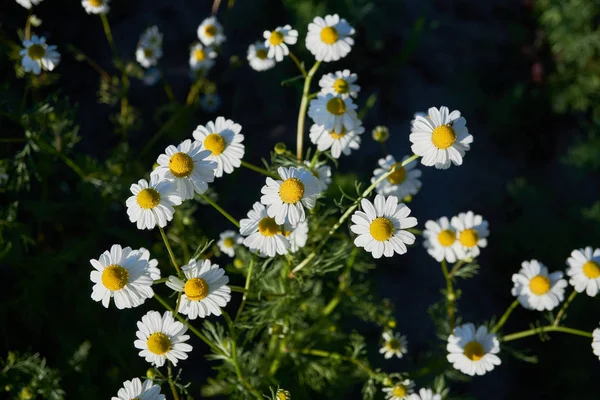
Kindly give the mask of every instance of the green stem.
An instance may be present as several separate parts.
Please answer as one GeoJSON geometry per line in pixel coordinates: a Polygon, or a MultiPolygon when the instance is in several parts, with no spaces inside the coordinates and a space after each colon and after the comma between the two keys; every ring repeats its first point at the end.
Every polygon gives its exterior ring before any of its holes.
{"type": "Polygon", "coordinates": [[[446,281],[446,290],[447,310],[449,321],[450,329],[453,330],[455,323],[455,310],[454,305],[456,298],[453,286],[452,278],[450,278],[445,258],[441,263],[442,272],[446,281]]]}
{"type": "Polygon", "coordinates": [[[567,333],[584,337],[589,338],[593,337],[592,333],[576,329],[559,326],[549,325],[551,326],[546,326],[527,330],[503,336],[500,341],[506,342],[519,339],[526,337],[535,335],[540,333],[549,332],[560,332],[567,333]]]}
{"type": "Polygon", "coordinates": [[[303,153],[303,147],[304,129],[306,113],[308,105],[310,86],[311,81],[318,68],[321,63],[319,60],[313,66],[306,76],[304,84],[302,97],[299,111],[297,129],[297,161],[300,162],[302,161],[303,153]]]}
{"type": "Polygon", "coordinates": [[[245,306],[246,301],[247,299],[251,281],[253,272],[254,260],[254,256],[252,256],[248,269],[244,288],[244,292],[243,294],[241,303],[236,315],[235,320],[237,321],[240,317],[245,306]]]}
{"type": "Polygon", "coordinates": [[[335,309],[338,305],[341,300],[344,293],[348,285],[349,278],[350,272],[354,263],[356,256],[358,252],[358,248],[354,247],[350,255],[344,271],[340,277],[338,288],[334,296],[322,311],[322,316],[329,316],[335,309]]]}
{"type": "Polygon", "coordinates": [[[577,293],[574,289],[567,300],[559,311],[553,323],[553,326],[558,326],[561,320],[567,309],[575,297],[576,297],[577,293]]]}
{"type": "Polygon", "coordinates": [[[174,382],[172,378],[172,371],[171,362],[169,361],[167,365],[168,375],[168,382],[172,392],[174,399],[175,400],[179,400],[179,396],[174,382]]]}
{"type": "Polygon", "coordinates": [[[296,353],[315,356],[324,358],[328,358],[344,360],[352,363],[362,370],[366,372],[370,377],[374,377],[378,374],[367,365],[359,360],[354,358],[342,355],[341,354],[317,349],[303,349],[299,350],[287,349],[288,352],[292,353],[296,353]]]}
{"type": "Polygon", "coordinates": [[[165,233],[163,228],[159,226],[159,228],[161,235],[169,254],[173,265],[177,271],[178,274],[181,274],[181,271],[177,263],[172,249],[170,245],[167,237],[165,233]]]}
{"type": "Polygon", "coordinates": [[[460,268],[465,262],[464,260],[458,260],[460,261],[456,262],[449,273],[449,275],[452,279],[453,278],[460,268]]]}
{"type": "Polygon", "coordinates": [[[28,14],[25,27],[25,38],[26,40],[30,40],[31,38],[31,18],[33,11],[32,7],[28,10],[28,14]]]}
{"type": "Polygon", "coordinates": [[[114,42],[109,22],[107,18],[106,14],[100,14],[100,16],[103,26],[104,32],[111,48],[114,57],[116,61],[119,65],[119,70],[121,66],[120,58],[114,42]]]}
{"type": "Polygon", "coordinates": [[[294,62],[302,74],[306,79],[307,73],[304,67],[294,53],[290,51],[289,54],[289,56],[294,62]]]}
{"type": "Polygon", "coordinates": [[[309,168],[310,169],[312,170],[315,166],[318,160],[318,159],[320,152],[317,148],[312,158],[310,163],[309,168]]]}
{"type": "Polygon", "coordinates": [[[164,90],[169,100],[176,103],[177,101],[172,90],[171,86],[167,83],[165,82],[163,86],[164,86],[164,90]]]}
{"type": "Polygon", "coordinates": [[[269,172],[268,170],[242,160],[241,165],[246,168],[262,174],[273,178],[276,179],[281,179],[277,174],[269,172]]]}
{"type": "Polygon", "coordinates": [[[515,308],[519,305],[519,301],[518,300],[514,300],[502,316],[496,325],[492,328],[491,333],[495,333],[504,325],[515,308]]]}
{"type": "Polygon", "coordinates": [[[210,204],[210,205],[218,211],[238,228],[240,228],[240,226],[239,222],[228,213],[216,203],[214,201],[204,194],[201,195],[201,196],[203,200],[210,204]]]}
{"type": "Polygon", "coordinates": [[[163,278],[159,279],[155,280],[154,279],[153,284],[157,284],[164,283],[168,281],[168,278],[163,278]]]}

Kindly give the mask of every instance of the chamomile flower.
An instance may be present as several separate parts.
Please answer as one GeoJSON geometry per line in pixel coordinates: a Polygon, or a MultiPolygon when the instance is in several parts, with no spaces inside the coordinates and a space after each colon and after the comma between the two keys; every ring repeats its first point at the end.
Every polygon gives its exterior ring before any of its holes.
{"type": "MultiPolygon", "coordinates": [[[[332,176],[331,167],[326,164],[323,164],[312,168],[311,172],[318,180],[321,186],[321,192],[325,191],[328,187],[332,180],[331,177],[332,176]]],[[[307,160],[303,163],[310,169],[311,162],[307,160]]]]}
{"type": "Polygon", "coordinates": [[[235,249],[237,245],[243,243],[243,238],[238,234],[234,231],[230,230],[226,230],[220,234],[220,237],[217,243],[218,246],[221,251],[226,254],[230,257],[235,257],[235,249]]]}
{"type": "Polygon", "coordinates": [[[109,0],[82,0],[82,5],[88,14],[106,14],[109,10],[109,0]]]}
{"type": "Polygon", "coordinates": [[[600,328],[598,328],[593,331],[593,338],[592,345],[593,353],[600,358],[600,328]]]}
{"type": "Polygon", "coordinates": [[[549,273],[547,267],[535,259],[530,261],[523,261],[521,270],[517,274],[513,274],[512,279],[514,285],[511,294],[517,298],[520,304],[527,309],[540,311],[553,309],[563,301],[565,289],[568,285],[561,271],[549,273]]]}
{"type": "Polygon", "coordinates": [[[349,97],[343,98],[329,93],[327,94],[319,93],[317,97],[310,102],[308,114],[312,119],[315,124],[321,125],[328,130],[339,134],[346,130],[352,130],[359,124],[357,115],[355,110],[357,107],[349,97]]]}
{"type": "Polygon", "coordinates": [[[276,393],[276,399],[279,400],[291,400],[291,394],[289,391],[282,389],[278,389],[276,393]]]}
{"type": "Polygon", "coordinates": [[[240,235],[247,236],[242,243],[252,251],[258,251],[261,256],[273,257],[277,254],[283,255],[287,253],[290,247],[290,243],[282,233],[280,225],[271,217],[267,213],[265,206],[259,202],[253,204],[253,209],[248,212],[248,218],[240,219],[240,235]]]}
{"type": "Polygon", "coordinates": [[[195,43],[191,48],[190,53],[189,64],[192,71],[199,71],[201,70],[205,72],[212,68],[215,63],[214,59],[216,58],[217,54],[210,47],[206,47],[199,43],[195,43]]]}
{"type": "Polygon", "coordinates": [[[141,318],[137,323],[138,330],[136,333],[137,339],[134,343],[135,348],[142,350],[138,354],[148,362],[158,367],[162,367],[168,359],[175,366],[179,360],[184,360],[188,358],[187,353],[192,351],[192,346],[185,342],[191,337],[185,334],[187,330],[187,326],[175,320],[172,313],[169,310],[162,315],[156,311],[150,311],[141,318]]]}
{"type": "Polygon", "coordinates": [[[136,60],[141,66],[145,68],[149,68],[157,65],[158,61],[162,56],[162,49],[158,47],[154,47],[139,45],[136,51],[136,60]]]}
{"type": "Polygon", "coordinates": [[[463,161],[463,157],[473,141],[473,136],[469,132],[466,126],[466,121],[457,110],[450,112],[447,107],[442,106],[439,110],[432,106],[428,111],[428,117],[424,117],[416,115],[412,123],[410,138],[413,153],[422,156],[421,163],[426,166],[434,166],[438,169],[448,169],[452,164],[457,165],[461,165],[463,161]]]}
{"type": "Polygon", "coordinates": [[[354,34],[355,30],[349,25],[345,19],[341,18],[341,20],[337,14],[324,16],[326,18],[316,17],[308,26],[308,32],[306,38],[306,47],[315,57],[317,61],[322,61],[327,62],[336,61],[348,55],[354,42],[350,36],[354,34]]]}
{"type": "Polygon", "coordinates": [[[384,359],[389,359],[395,356],[398,358],[402,358],[407,352],[407,340],[405,336],[402,336],[398,333],[392,333],[387,331],[382,333],[382,337],[384,341],[384,345],[380,348],[379,353],[384,355],[384,359]]]}
{"type": "Polygon", "coordinates": [[[363,247],[366,251],[371,252],[374,258],[379,258],[383,255],[387,257],[392,257],[394,253],[403,254],[407,252],[407,245],[413,244],[416,236],[405,230],[418,225],[415,217],[409,217],[410,209],[403,203],[398,204],[398,198],[394,196],[385,197],[377,194],[373,204],[367,199],[362,199],[361,204],[363,211],[355,211],[352,217],[351,231],[359,236],[353,242],[358,247],[363,247]]]}
{"type": "Polygon", "coordinates": [[[427,388],[421,388],[418,394],[414,393],[407,397],[407,400],[442,400],[442,396],[439,394],[435,394],[431,389],[427,388]]]}
{"type": "Polygon", "coordinates": [[[158,175],[151,175],[150,184],[144,179],[139,180],[137,184],[132,184],[130,190],[133,195],[127,199],[126,204],[128,208],[127,213],[131,222],[137,222],[137,229],[153,229],[157,223],[161,227],[166,226],[167,222],[171,220],[175,211],[173,207],[181,204],[182,200],[174,183],[165,180],[160,182],[158,175]]]}
{"type": "Polygon", "coordinates": [[[217,264],[211,264],[210,260],[198,261],[191,259],[188,264],[182,267],[181,270],[185,277],[185,281],[175,276],[170,276],[166,284],[169,288],[182,293],[179,309],[179,312],[186,315],[191,319],[202,318],[212,315],[218,316],[221,315],[221,308],[224,308],[231,299],[231,290],[227,285],[229,279],[224,270],[220,268],[217,264]]]}
{"type": "MultiPolygon", "coordinates": [[[[371,179],[371,183],[375,183],[380,176],[395,168],[394,172],[378,185],[376,189],[378,194],[386,196],[392,195],[402,199],[408,196],[415,195],[419,190],[421,186],[421,182],[419,179],[421,175],[421,171],[415,168],[415,163],[410,163],[401,168],[401,162],[397,162],[391,154],[385,158],[377,160],[380,168],[375,169],[373,173],[374,175],[371,179]]],[[[402,162],[410,158],[406,155],[402,160],[402,162]]]]}
{"type": "Polygon", "coordinates": [[[440,262],[445,259],[448,263],[453,263],[458,260],[455,249],[457,245],[457,234],[455,228],[452,227],[447,217],[442,217],[436,221],[430,220],[425,223],[425,230],[423,231],[424,245],[428,252],[436,261],[440,262]]]}
{"type": "Polygon", "coordinates": [[[262,187],[261,192],[262,193],[261,202],[267,206],[267,212],[270,217],[275,218],[275,222],[279,225],[285,224],[286,220],[293,226],[296,226],[300,222],[304,221],[306,217],[304,208],[311,209],[314,207],[317,198],[321,191],[321,185],[316,177],[313,176],[311,172],[304,168],[298,169],[294,167],[287,168],[279,167],[277,171],[282,180],[275,180],[269,177],[266,178],[266,185],[262,187]]]}
{"type": "Polygon", "coordinates": [[[226,41],[226,37],[223,32],[223,26],[219,23],[215,17],[209,17],[204,20],[199,26],[197,30],[198,37],[205,46],[218,46],[226,41]]]}
{"type": "Polygon", "coordinates": [[[163,34],[161,33],[156,25],[148,28],[141,34],[139,42],[139,45],[143,47],[158,48],[162,48],[163,40],[163,34]]]}
{"type": "Polygon", "coordinates": [[[153,380],[146,380],[143,384],[139,378],[135,378],[131,380],[123,382],[123,388],[119,389],[117,396],[113,396],[111,400],[165,400],[165,395],[160,393],[160,386],[153,384],[153,380]]]}
{"type": "Polygon", "coordinates": [[[193,133],[193,137],[202,142],[202,149],[210,151],[210,155],[206,158],[217,163],[217,167],[215,173],[215,177],[221,177],[224,172],[228,174],[232,173],[234,169],[241,166],[241,161],[245,152],[245,148],[243,144],[244,136],[240,133],[242,128],[241,125],[223,117],[218,117],[214,122],[210,121],[204,126],[200,124],[193,133]]]}
{"type": "Polygon", "coordinates": [[[588,296],[593,297],[597,295],[600,290],[600,248],[593,249],[591,246],[584,249],[573,250],[570,257],[567,260],[568,267],[567,273],[570,277],[569,283],[573,286],[576,291],[580,293],[586,291],[588,296]]]}
{"type": "Polygon", "coordinates": [[[269,335],[274,336],[276,336],[280,338],[284,338],[290,329],[282,322],[276,322],[278,323],[274,323],[268,327],[268,331],[269,335]]]}
{"type": "Polygon", "coordinates": [[[492,333],[488,333],[487,327],[481,326],[476,329],[474,324],[469,323],[454,328],[453,332],[448,339],[447,349],[448,353],[447,358],[454,368],[470,376],[481,375],[493,370],[495,366],[500,365],[501,361],[497,354],[500,350],[500,345],[496,335],[492,333]]]}
{"type": "Polygon", "coordinates": [[[387,400],[404,400],[408,399],[408,397],[412,392],[415,385],[414,382],[409,379],[406,379],[396,383],[395,385],[382,388],[382,390],[385,394],[387,400]]]}
{"type": "Polygon", "coordinates": [[[357,79],[357,74],[353,73],[346,69],[345,70],[323,75],[319,82],[319,86],[321,87],[321,93],[325,94],[329,93],[343,98],[350,97],[356,98],[361,87],[355,83],[357,79]]]}
{"type": "Polygon", "coordinates": [[[202,110],[208,113],[213,113],[217,111],[220,107],[221,103],[221,99],[219,95],[215,93],[204,93],[200,98],[199,103],[202,110]]]}
{"type": "Polygon", "coordinates": [[[358,120],[356,126],[352,129],[349,130],[345,129],[338,133],[325,129],[325,127],[321,125],[313,124],[310,130],[310,138],[313,144],[317,145],[318,151],[326,151],[327,149],[331,149],[331,155],[336,159],[340,157],[342,153],[349,156],[352,150],[358,150],[361,143],[361,139],[360,135],[364,132],[364,128],[358,120]]]}
{"type": "Polygon", "coordinates": [[[290,24],[282,27],[278,27],[272,31],[264,31],[263,36],[265,40],[264,44],[268,50],[268,58],[274,58],[278,61],[282,61],[284,57],[288,55],[289,53],[288,45],[295,45],[298,39],[298,31],[291,28],[290,24]]]}
{"type": "Polygon", "coordinates": [[[308,238],[308,225],[306,221],[299,222],[294,228],[290,223],[286,221],[283,225],[283,229],[282,234],[286,237],[290,244],[290,252],[295,253],[301,248],[305,246],[308,238]]]}
{"type": "Polygon", "coordinates": [[[133,250],[129,247],[123,248],[119,245],[113,245],[109,251],[105,251],[98,259],[91,259],[90,263],[94,269],[90,274],[90,279],[94,284],[91,297],[94,301],[101,302],[104,307],[108,308],[111,298],[114,298],[115,305],[119,309],[136,307],[144,303],[146,299],[152,297],[154,293],[152,288],[153,280],[161,277],[158,269],[156,260],[149,260],[149,251],[133,250]]]}
{"type": "Polygon", "coordinates": [[[42,69],[49,71],[51,71],[60,63],[60,55],[56,49],[56,45],[47,45],[45,37],[38,37],[37,35],[33,35],[30,41],[26,39],[23,42],[24,49],[20,50],[20,55],[22,58],[21,64],[26,72],[32,72],[36,75],[40,74],[42,69]]]}
{"type": "Polygon", "coordinates": [[[16,2],[22,6],[27,9],[31,9],[31,7],[39,4],[43,0],[16,0],[16,2]]]}
{"type": "Polygon", "coordinates": [[[247,59],[252,69],[259,71],[263,71],[268,70],[272,68],[276,65],[276,61],[273,59],[268,57],[268,50],[263,42],[257,42],[250,45],[247,52],[247,59]]]}
{"type": "Polygon", "coordinates": [[[483,219],[481,215],[474,214],[471,210],[465,213],[461,213],[457,216],[452,217],[451,224],[457,234],[457,241],[455,251],[458,259],[463,260],[477,257],[480,253],[480,248],[485,248],[487,245],[487,238],[489,235],[488,222],[483,219]]]}

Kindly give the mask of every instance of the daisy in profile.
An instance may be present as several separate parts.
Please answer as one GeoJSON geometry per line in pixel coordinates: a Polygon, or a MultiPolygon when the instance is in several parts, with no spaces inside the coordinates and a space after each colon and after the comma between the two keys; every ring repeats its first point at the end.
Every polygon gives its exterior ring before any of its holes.
{"type": "Polygon", "coordinates": [[[194,193],[203,194],[208,188],[208,183],[214,182],[215,172],[217,166],[216,162],[210,160],[210,153],[202,148],[202,144],[199,140],[193,141],[188,139],[180,143],[177,147],[170,145],[165,149],[165,153],[160,155],[157,160],[158,166],[152,171],[151,176],[155,176],[162,180],[167,180],[173,182],[176,187],[177,192],[183,201],[194,198],[194,193]]]}
{"type": "Polygon", "coordinates": [[[396,253],[403,254],[407,252],[407,245],[413,244],[416,236],[405,230],[418,225],[415,217],[409,217],[410,209],[403,203],[398,204],[398,198],[394,196],[385,197],[377,194],[373,204],[367,199],[361,199],[361,206],[364,211],[355,211],[352,217],[351,231],[358,235],[353,243],[358,247],[363,247],[366,251],[371,252],[374,258],[391,257],[396,253]]]}
{"type": "MultiPolygon", "coordinates": [[[[397,162],[393,156],[389,155],[385,158],[377,160],[380,168],[375,169],[373,173],[374,175],[371,179],[371,183],[375,183],[382,175],[394,169],[394,172],[378,185],[376,189],[378,194],[386,196],[392,195],[402,199],[408,196],[415,195],[419,190],[421,186],[421,182],[419,179],[421,175],[421,171],[415,168],[415,163],[410,163],[402,168],[401,162],[397,162]]],[[[402,162],[410,158],[406,155],[402,160],[402,162]]]]}
{"type": "Polygon", "coordinates": [[[428,252],[436,261],[440,262],[445,259],[448,263],[454,263],[458,260],[455,249],[457,244],[457,234],[455,229],[451,225],[447,217],[442,217],[436,221],[430,220],[425,223],[425,230],[423,231],[424,245],[428,252]]]}
{"type": "Polygon", "coordinates": [[[573,250],[570,257],[567,260],[568,267],[567,273],[570,277],[569,283],[573,286],[576,291],[580,293],[585,291],[589,297],[593,297],[597,295],[600,290],[600,248],[587,247],[584,249],[573,250]]]}
{"type": "Polygon", "coordinates": [[[405,379],[391,386],[385,387],[381,389],[385,394],[387,400],[404,400],[408,399],[408,397],[412,392],[415,385],[414,382],[409,379],[405,379]]]}
{"type": "Polygon", "coordinates": [[[345,70],[323,75],[319,82],[319,86],[321,87],[321,93],[327,94],[329,93],[343,98],[350,97],[356,98],[361,87],[355,83],[357,79],[357,74],[349,72],[346,68],[345,70]]]}
{"type": "Polygon", "coordinates": [[[208,150],[211,154],[206,158],[217,163],[217,167],[215,173],[215,177],[221,177],[224,172],[228,174],[232,173],[234,169],[241,166],[241,161],[245,152],[245,148],[243,144],[244,136],[240,133],[242,128],[241,125],[223,117],[218,117],[214,122],[210,121],[204,126],[200,124],[193,133],[193,137],[197,140],[201,141],[203,150],[208,150]]]}
{"type": "Polygon", "coordinates": [[[30,41],[26,39],[23,42],[23,49],[19,52],[22,59],[21,63],[26,72],[32,72],[36,75],[40,74],[42,69],[49,71],[51,71],[60,63],[60,55],[54,45],[47,45],[45,37],[38,37],[37,35],[33,35],[30,41]]]}
{"type": "Polygon", "coordinates": [[[389,359],[395,356],[398,358],[402,358],[407,352],[407,341],[406,337],[401,335],[398,333],[393,333],[386,331],[381,335],[384,341],[384,345],[380,348],[379,353],[383,354],[385,359],[389,359]]]}
{"type": "Polygon", "coordinates": [[[277,171],[282,180],[275,180],[269,177],[266,178],[266,185],[262,187],[261,192],[263,195],[260,201],[267,206],[267,212],[270,217],[274,218],[277,224],[281,225],[288,221],[292,226],[296,226],[300,222],[304,221],[306,217],[304,208],[312,209],[316,203],[316,199],[320,193],[321,185],[311,172],[303,168],[299,169],[294,167],[287,168],[279,167],[277,171]]]}
{"type": "Polygon", "coordinates": [[[317,61],[322,61],[327,62],[336,61],[348,55],[354,42],[350,36],[354,34],[355,30],[349,25],[345,19],[341,18],[341,20],[337,14],[324,16],[326,18],[316,17],[308,26],[308,32],[306,38],[306,47],[315,57],[317,61]]]}
{"type": "Polygon", "coordinates": [[[157,280],[161,278],[160,270],[158,267],[158,261],[155,259],[150,259],[150,253],[147,249],[143,247],[137,250],[133,250],[132,253],[139,253],[140,260],[146,261],[148,264],[147,270],[150,276],[153,280],[157,280]]]}
{"type": "Polygon", "coordinates": [[[407,399],[408,400],[442,400],[442,396],[439,394],[435,394],[431,389],[427,388],[421,388],[418,394],[416,393],[411,394],[407,399]]]}
{"type": "Polygon", "coordinates": [[[457,110],[450,112],[447,107],[442,106],[439,110],[432,106],[428,111],[428,117],[423,117],[417,114],[412,123],[410,138],[413,153],[422,157],[421,163],[426,166],[434,166],[438,169],[448,169],[452,164],[457,165],[461,165],[463,161],[463,157],[473,141],[473,136],[469,132],[466,126],[466,121],[457,110]]]}
{"type": "MultiPolygon", "coordinates": [[[[332,180],[331,178],[332,174],[331,169],[327,164],[323,164],[312,168],[311,172],[318,180],[321,185],[321,191],[324,192],[328,187],[332,180]]],[[[307,160],[304,163],[310,171],[310,166],[311,162],[307,160]]]]}
{"type": "Polygon", "coordinates": [[[494,333],[488,333],[487,327],[481,326],[476,329],[474,324],[470,323],[455,327],[448,339],[447,349],[448,353],[447,358],[454,368],[470,376],[481,375],[493,370],[495,366],[500,365],[501,361],[497,354],[500,350],[499,341],[494,333]]]}
{"type": "Polygon", "coordinates": [[[127,213],[131,222],[136,222],[138,230],[153,229],[157,223],[161,227],[166,226],[167,222],[172,220],[175,211],[173,207],[181,204],[182,200],[174,183],[165,180],[159,181],[158,175],[151,175],[150,184],[144,179],[139,180],[137,184],[132,184],[130,190],[133,195],[126,200],[127,209],[127,213]]]}
{"type": "Polygon", "coordinates": [[[243,243],[243,238],[238,234],[234,231],[230,230],[226,230],[220,234],[220,237],[217,243],[218,246],[221,251],[226,254],[230,257],[235,257],[235,249],[237,245],[243,243]]]}
{"type": "Polygon", "coordinates": [[[290,247],[290,243],[282,233],[280,225],[276,223],[275,219],[269,216],[264,205],[258,202],[253,204],[253,209],[248,212],[248,218],[240,219],[240,235],[247,236],[242,243],[252,251],[258,251],[261,256],[273,257],[277,254],[283,255],[287,253],[290,247]]]}
{"type": "Polygon", "coordinates": [[[350,97],[343,98],[329,93],[327,94],[319,93],[316,99],[311,100],[309,107],[308,114],[312,119],[315,124],[321,125],[328,130],[337,133],[341,133],[345,130],[352,130],[359,124],[357,115],[355,110],[357,107],[352,101],[350,97]]]}
{"type": "Polygon", "coordinates": [[[535,259],[530,261],[523,261],[521,270],[517,274],[513,274],[512,279],[514,284],[511,294],[516,297],[521,305],[527,309],[540,311],[553,309],[563,301],[565,288],[567,287],[567,281],[562,278],[564,274],[560,271],[549,273],[547,267],[535,259]]]}
{"type": "Polygon", "coordinates": [[[463,260],[477,257],[480,253],[480,248],[485,248],[487,245],[487,238],[489,235],[488,222],[483,219],[481,215],[474,214],[471,210],[465,213],[461,213],[457,216],[452,217],[451,224],[457,234],[457,240],[455,251],[458,259],[463,260]]]}
{"type": "Polygon", "coordinates": [[[276,65],[276,61],[273,59],[268,57],[268,50],[263,42],[256,42],[250,45],[247,52],[247,59],[252,69],[259,71],[263,71],[268,70],[272,68],[276,65]]]}
{"type": "Polygon", "coordinates": [[[283,225],[283,229],[282,234],[286,237],[290,244],[290,252],[295,253],[301,248],[305,246],[308,238],[308,225],[306,221],[299,222],[294,228],[288,221],[283,225]]]}
{"type": "Polygon", "coordinates": [[[111,400],[131,400],[135,399],[142,400],[165,400],[165,395],[160,393],[160,386],[153,384],[153,380],[146,380],[143,384],[139,378],[135,378],[131,380],[123,382],[123,388],[119,389],[117,396],[113,396],[111,400]]]}
{"type": "Polygon", "coordinates": [[[157,267],[157,260],[149,261],[149,254],[137,250],[133,251],[130,247],[123,248],[119,245],[113,245],[109,251],[105,251],[98,259],[91,259],[90,263],[94,269],[90,274],[90,279],[94,284],[91,297],[94,301],[101,302],[104,307],[108,308],[111,298],[114,298],[114,303],[118,309],[131,308],[136,307],[144,303],[147,298],[151,298],[154,294],[152,287],[153,279],[160,279],[160,272],[157,267]]]}
{"type": "Polygon", "coordinates": [[[596,328],[593,332],[593,338],[592,345],[593,353],[600,358],[600,328],[596,328]]]}
{"type": "Polygon", "coordinates": [[[148,362],[158,367],[162,367],[168,359],[175,366],[179,360],[184,360],[188,358],[187,353],[192,351],[192,346],[185,342],[191,337],[185,334],[188,328],[179,321],[175,321],[173,315],[170,311],[166,311],[163,315],[156,311],[150,311],[141,318],[137,323],[138,330],[136,333],[137,339],[134,343],[135,348],[140,349],[139,355],[144,358],[148,362]]]}
{"type": "Polygon", "coordinates": [[[264,44],[268,51],[268,57],[276,59],[278,61],[282,61],[284,57],[288,55],[289,53],[288,45],[295,45],[298,39],[298,31],[291,28],[290,24],[282,27],[278,27],[272,31],[264,31],[263,36],[265,40],[264,44]]]}
{"type": "Polygon", "coordinates": [[[205,46],[218,46],[226,41],[226,37],[223,32],[223,26],[219,23],[215,17],[209,17],[204,20],[197,29],[197,33],[198,37],[205,46]]]}
{"type": "Polygon", "coordinates": [[[185,277],[185,281],[175,276],[170,276],[166,284],[170,288],[178,292],[183,292],[178,312],[188,316],[190,319],[203,318],[212,315],[221,316],[221,308],[224,308],[231,299],[231,290],[227,285],[229,279],[224,270],[220,268],[217,264],[211,264],[210,260],[198,261],[191,259],[188,264],[182,267],[181,269],[185,277]]]}
{"type": "Polygon", "coordinates": [[[189,64],[192,71],[207,71],[213,67],[215,63],[214,59],[216,58],[217,54],[210,47],[206,47],[199,43],[197,43],[191,47],[190,53],[189,64]]]}
{"type": "Polygon", "coordinates": [[[106,14],[109,10],[109,0],[82,0],[82,5],[88,14],[106,14]]]}
{"type": "Polygon", "coordinates": [[[214,113],[219,109],[221,104],[221,100],[219,95],[215,93],[204,93],[200,98],[199,103],[202,110],[208,113],[214,113]]]}
{"type": "Polygon", "coordinates": [[[31,7],[39,4],[43,0],[16,0],[16,2],[26,9],[31,9],[31,7]]]}
{"type": "Polygon", "coordinates": [[[310,138],[313,144],[317,145],[318,151],[325,151],[331,148],[331,155],[336,159],[340,157],[342,153],[349,156],[352,150],[358,150],[361,143],[361,139],[360,135],[364,132],[364,128],[358,119],[354,128],[350,130],[344,129],[339,133],[325,129],[325,127],[321,125],[313,124],[310,130],[310,138]]]}
{"type": "Polygon", "coordinates": [[[158,61],[162,56],[162,49],[155,47],[145,47],[140,44],[136,50],[136,59],[139,64],[145,68],[149,68],[157,65],[158,61]]]}

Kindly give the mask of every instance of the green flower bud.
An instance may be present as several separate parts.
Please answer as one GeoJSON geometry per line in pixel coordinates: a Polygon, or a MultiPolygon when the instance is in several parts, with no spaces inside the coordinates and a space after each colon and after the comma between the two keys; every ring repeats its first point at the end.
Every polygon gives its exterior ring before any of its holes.
{"type": "Polygon", "coordinates": [[[234,267],[237,269],[242,269],[244,267],[244,263],[243,260],[239,259],[240,258],[235,258],[233,262],[234,267]]]}
{"type": "Polygon", "coordinates": [[[146,377],[149,379],[154,379],[157,375],[156,370],[153,368],[149,368],[146,372],[146,377]]]}
{"type": "Polygon", "coordinates": [[[389,129],[385,126],[377,126],[373,129],[372,134],[372,136],[375,141],[381,143],[383,143],[387,141],[389,137],[389,129]]]}
{"type": "Polygon", "coordinates": [[[277,155],[282,155],[287,151],[287,147],[286,146],[283,142],[280,142],[276,144],[274,149],[277,155]]]}

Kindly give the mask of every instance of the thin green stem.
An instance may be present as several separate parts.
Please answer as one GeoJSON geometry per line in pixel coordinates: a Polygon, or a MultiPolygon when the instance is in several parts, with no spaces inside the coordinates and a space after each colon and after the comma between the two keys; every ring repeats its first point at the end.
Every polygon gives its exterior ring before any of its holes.
{"type": "Polygon", "coordinates": [[[173,265],[177,271],[178,274],[181,274],[181,271],[177,263],[172,249],[170,245],[167,237],[163,228],[159,226],[159,228],[161,235],[166,247],[171,259],[171,261],[173,265]]]}
{"type": "Polygon", "coordinates": [[[298,163],[302,161],[303,153],[303,148],[304,128],[307,108],[308,106],[308,100],[310,88],[310,84],[313,77],[322,62],[317,61],[313,66],[306,76],[305,79],[300,107],[299,109],[297,129],[297,150],[296,154],[298,163]]]}
{"type": "Polygon", "coordinates": [[[445,258],[441,263],[442,272],[446,281],[446,292],[447,310],[450,328],[452,330],[454,329],[455,321],[455,309],[454,304],[456,300],[456,296],[454,291],[452,279],[449,274],[445,258]]]}
{"type": "Polygon", "coordinates": [[[553,323],[553,326],[558,326],[566,311],[569,306],[575,297],[576,297],[577,293],[574,289],[567,300],[559,311],[553,323]]]}
{"type": "Polygon", "coordinates": [[[460,260],[454,264],[449,274],[449,275],[452,279],[465,262],[464,260],[460,260]]]}
{"type": "Polygon", "coordinates": [[[75,57],[77,61],[86,61],[92,68],[98,72],[102,79],[106,81],[110,81],[110,75],[98,64],[86,54],[73,45],[69,44],[67,48],[75,57]]]}
{"type": "Polygon", "coordinates": [[[154,279],[153,284],[157,284],[164,283],[168,281],[168,278],[163,278],[159,279],[155,280],[154,279]]]}
{"type": "Polygon", "coordinates": [[[102,13],[100,16],[102,23],[105,35],[113,53],[115,60],[119,65],[118,64],[119,70],[121,67],[120,63],[121,64],[117,49],[114,42],[109,22],[107,18],[106,14],[102,13]]]}
{"type": "Polygon", "coordinates": [[[250,286],[253,272],[254,260],[254,256],[251,257],[250,263],[248,267],[245,285],[241,303],[236,315],[235,320],[236,321],[239,319],[243,311],[247,299],[250,286]]]}
{"type": "Polygon", "coordinates": [[[203,200],[210,204],[210,205],[218,211],[238,228],[240,228],[240,226],[239,222],[228,213],[215,202],[203,193],[201,196],[203,200]]]}
{"type": "Polygon", "coordinates": [[[31,7],[28,12],[28,14],[25,27],[25,38],[26,40],[30,40],[31,38],[31,18],[33,11],[33,10],[31,7]]]}
{"type": "Polygon", "coordinates": [[[179,396],[174,382],[172,378],[172,371],[171,362],[169,361],[167,365],[168,375],[168,382],[172,392],[174,399],[175,400],[179,400],[179,396]]]}
{"type": "Polygon", "coordinates": [[[320,150],[316,149],[314,154],[311,160],[309,167],[312,170],[315,166],[318,160],[319,154],[320,154],[320,150]]]}
{"type": "Polygon", "coordinates": [[[306,70],[300,61],[293,52],[289,51],[289,56],[294,62],[300,71],[303,76],[306,77],[307,75],[307,74],[306,70]]]}
{"type": "Polygon", "coordinates": [[[496,325],[492,328],[491,333],[496,333],[506,322],[515,308],[519,305],[519,301],[518,300],[514,300],[502,316],[496,325]]]}
{"type": "Polygon", "coordinates": [[[171,102],[177,102],[171,87],[168,83],[165,82],[163,86],[164,86],[164,90],[168,98],[171,102]]]}
{"type": "Polygon", "coordinates": [[[357,254],[358,252],[358,248],[354,247],[349,257],[344,271],[340,277],[338,287],[335,295],[325,307],[322,312],[323,317],[329,316],[335,309],[338,305],[341,300],[344,293],[347,288],[350,277],[349,276],[357,254]]]}
{"type": "Polygon", "coordinates": [[[500,340],[504,342],[515,340],[534,335],[546,332],[560,332],[567,333],[588,338],[593,338],[593,333],[576,329],[560,326],[549,325],[549,326],[540,327],[518,332],[503,336],[500,340]]]}
{"type": "Polygon", "coordinates": [[[277,174],[269,172],[268,170],[242,160],[241,165],[246,168],[262,174],[273,178],[276,179],[281,179],[277,174]]]}
{"type": "Polygon", "coordinates": [[[340,355],[342,354],[316,349],[303,349],[297,350],[291,349],[287,349],[287,352],[291,353],[295,353],[315,356],[325,358],[329,358],[342,360],[347,361],[352,363],[365,372],[371,377],[376,377],[377,373],[367,365],[359,360],[348,356],[340,355]]]}

